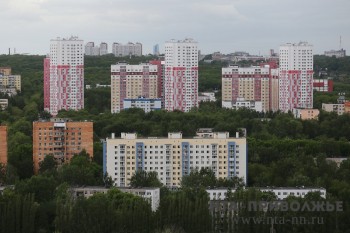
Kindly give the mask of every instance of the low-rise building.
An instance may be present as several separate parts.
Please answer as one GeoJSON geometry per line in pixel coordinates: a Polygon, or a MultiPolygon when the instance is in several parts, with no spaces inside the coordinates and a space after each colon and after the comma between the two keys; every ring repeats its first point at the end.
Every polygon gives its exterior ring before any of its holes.
{"type": "MultiPolygon", "coordinates": [[[[290,196],[292,196],[304,198],[306,194],[313,192],[319,192],[322,198],[326,198],[326,189],[324,188],[302,187],[262,187],[256,188],[262,192],[271,192],[275,194],[277,198],[277,199],[281,200],[285,199],[290,196]]],[[[209,196],[210,200],[224,200],[227,198],[228,188],[219,188],[215,189],[208,189],[206,190],[209,196]]],[[[233,189],[231,191],[233,193],[237,190],[233,189]]]]}
{"type": "Polygon", "coordinates": [[[150,98],[140,97],[138,98],[128,98],[124,99],[123,104],[124,111],[125,110],[131,108],[139,108],[143,110],[146,113],[156,110],[160,110],[161,108],[161,98],[150,98]]]}
{"type": "Polygon", "coordinates": [[[4,75],[0,74],[0,92],[6,94],[7,94],[10,96],[11,96],[18,94],[16,93],[21,91],[21,76],[19,75],[4,75]]]}
{"type": "MultiPolygon", "coordinates": [[[[154,187],[149,188],[145,187],[146,188],[137,188],[119,187],[115,187],[119,190],[126,193],[130,193],[137,196],[141,197],[147,201],[151,206],[152,211],[156,211],[158,209],[160,200],[160,189],[158,188],[152,188],[154,187]]],[[[97,193],[104,193],[106,194],[108,192],[109,188],[96,186],[96,187],[91,186],[89,187],[79,187],[71,188],[70,191],[72,195],[74,198],[81,197],[89,198],[90,197],[97,193]]]]}
{"type": "Polygon", "coordinates": [[[214,102],[216,101],[215,92],[200,92],[198,95],[198,101],[201,102],[201,101],[206,102],[214,102]]]}
{"type": "Polygon", "coordinates": [[[343,103],[331,104],[322,103],[322,110],[326,111],[327,112],[335,112],[338,114],[336,115],[340,115],[344,114],[344,105],[343,103]]]}
{"type": "Polygon", "coordinates": [[[330,57],[335,56],[337,58],[345,57],[346,55],[346,50],[342,49],[338,50],[334,50],[326,51],[325,50],[324,55],[330,57]]]}
{"type": "Polygon", "coordinates": [[[318,119],[319,113],[320,113],[318,109],[304,109],[294,108],[293,111],[294,117],[297,118],[304,120],[307,120],[318,119]]]}
{"type": "Polygon", "coordinates": [[[337,167],[341,167],[340,166],[342,162],[347,160],[349,158],[326,158],[326,161],[333,162],[335,162],[337,166],[337,167]]]}
{"type": "Polygon", "coordinates": [[[8,106],[8,99],[0,99],[0,108],[1,110],[5,110],[8,106]]]}
{"type": "Polygon", "coordinates": [[[235,110],[243,108],[251,109],[256,111],[261,112],[263,111],[263,105],[262,101],[247,100],[241,97],[240,97],[235,101],[222,101],[222,107],[226,108],[235,109],[235,110]]]}

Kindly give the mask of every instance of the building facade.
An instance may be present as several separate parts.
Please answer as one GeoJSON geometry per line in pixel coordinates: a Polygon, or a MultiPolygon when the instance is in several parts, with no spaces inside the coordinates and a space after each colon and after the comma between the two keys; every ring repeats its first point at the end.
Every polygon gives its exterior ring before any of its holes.
{"type": "Polygon", "coordinates": [[[7,126],[1,126],[0,124],[0,163],[5,165],[7,164],[8,154],[7,135],[7,126]]]}
{"type": "Polygon", "coordinates": [[[128,43],[124,45],[119,43],[113,43],[112,46],[112,52],[116,57],[133,56],[142,56],[142,44],[138,42],[137,43],[133,43],[129,42],[128,43]]]}
{"type": "Polygon", "coordinates": [[[216,102],[215,92],[200,92],[198,96],[198,101],[200,102],[204,101],[202,102],[216,102]]]}
{"type": "Polygon", "coordinates": [[[237,110],[243,108],[245,108],[253,110],[258,112],[262,112],[263,110],[263,103],[260,101],[248,100],[244,100],[246,99],[240,97],[235,101],[222,101],[222,107],[225,108],[233,109],[237,110]]]}
{"type": "Polygon", "coordinates": [[[104,55],[108,54],[108,44],[104,42],[101,42],[99,49],[100,51],[99,55],[104,55]]]}
{"type": "Polygon", "coordinates": [[[187,39],[183,40],[172,40],[165,43],[165,65],[164,94],[165,109],[169,111],[179,110],[186,112],[190,111],[194,107],[198,107],[198,47],[197,42],[192,39],[187,39]]]}
{"type": "Polygon", "coordinates": [[[238,132],[235,138],[230,138],[228,132],[210,132],[191,138],[183,138],[181,133],[168,133],[168,138],[159,138],[155,137],[143,138],[138,138],[136,133],[122,133],[120,138],[115,138],[114,134],[104,142],[104,172],[111,176],[115,186],[128,187],[130,182],[130,179],[137,170],[152,171],[156,172],[160,181],[167,187],[179,187],[182,176],[189,175],[193,169],[209,168],[214,172],[217,178],[224,178],[241,177],[246,184],[247,178],[247,148],[246,138],[239,137],[238,132]]]}
{"type": "Polygon", "coordinates": [[[93,158],[93,122],[74,122],[67,119],[52,118],[50,121],[41,121],[33,122],[33,155],[34,171],[37,175],[40,167],[40,162],[44,160],[45,156],[52,154],[59,164],[65,163],[70,161],[74,154],[77,154],[84,150],[93,158]]]}
{"type": "Polygon", "coordinates": [[[313,108],[313,46],[304,41],[297,44],[288,43],[280,46],[279,53],[279,109],[284,112],[292,111],[295,108],[313,108]]]}
{"type": "Polygon", "coordinates": [[[123,104],[123,108],[124,110],[132,108],[139,108],[143,110],[146,113],[156,110],[160,110],[161,108],[161,98],[156,98],[154,99],[141,97],[139,98],[130,99],[128,98],[124,99],[123,104]]]}
{"type": "MultiPolygon", "coordinates": [[[[270,192],[274,193],[278,200],[282,200],[285,199],[290,196],[300,197],[303,198],[309,193],[315,192],[319,192],[322,198],[326,198],[326,189],[324,188],[300,187],[275,187],[271,188],[267,187],[268,188],[255,188],[263,192],[270,192]]],[[[227,199],[227,195],[228,189],[226,188],[218,188],[216,189],[207,189],[206,192],[208,193],[210,201],[211,200],[225,200],[227,199]]],[[[232,188],[231,193],[233,193],[237,190],[233,189],[232,188]]]]}
{"type": "MultiPolygon", "coordinates": [[[[115,187],[119,190],[123,192],[132,194],[140,197],[146,200],[151,206],[152,211],[156,211],[158,209],[160,200],[160,188],[144,187],[146,188],[135,188],[115,187]]],[[[82,197],[88,198],[92,196],[97,193],[102,193],[106,194],[110,189],[105,187],[100,187],[96,186],[96,187],[91,186],[89,187],[82,187],[70,188],[71,195],[75,198],[82,197]]]]}
{"type": "Polygon", "coordinates": [[[158,93],[159,78],[158,73],[158,66],[149,64],[131,65],[124,63],[118,63],[115,65],[111,65],[111,113],[117,113],[124,109],[124,99],[136,99],[141,96],[152,99],[160,98],[160,93],[158,93]]]}
{"type": "Polygon", "coordinates": [[[4,72],[4,74],[0,73],[0,92],[4,94],[8,94],[10,96],[16,95],[17,93],[21,91],[21,76],[19,75],[7,75],[8,71],[3,70],[4,72]]]}
{"type": "Polygon", "coordinates": [[[11,75],[11,71],[12,71],[11,67],[0,67],[0,75],[11,75]]]}
{"type": "Polygon", "coordinates": [[[8,108],[8,99],[0,99],[0,109],[2,110],[6,110],[4,109],[8,108]]]}
{"type": "Polygon", "coordinates": [[[49,56],[44,61],[44,102],[45,110],[49,112],[54,116],[57,115],[58,111],[62,109],[69,110],[79,110],[84,108],[84,56],[83,41],[76,37],[72,37],[68,39],[59,38],[51,40],[49,56]]]}
{"type": "Polygon", "coordinates": [[[322,110],[328,112],[335,112],[338,114],[336,115],[340,115],[344,114],[345,110],[344,105],[344,103],[331,104],[322,103],[322,110]]]}
{"type": "Polygon", "coordinates": [[[240,101],[242,100],[257,103],[262,102],[262,111],[278,111],[278,70],[276,70],[267,65],[262,67],[257,66],[247,67],[230,66],[222,69],[222,106],[228,108],[235,108],[240,105],[240,101]]]}
{"type": "Polygon", "coordinates": [[[298,118],[303,120],[307,120],[318,119],[318,118],[320,111],[317,109],[298,109],[296,108],[292,110],[293,113],[295,118],[298,118]]]}
{"type": "Polygon", "coordinates": [[[324,53],[325,56],[331,57],[335,56],[337,58],[345,57],[346,55],[346,50],[342,49],[338,50],[334,50],[326,51],[324,53]]]}
{"type": "Polygon", "coordinates": [[[313,79],[313,90],[320,92],[333,92],[333,80],[331,79],[313,79]]]}

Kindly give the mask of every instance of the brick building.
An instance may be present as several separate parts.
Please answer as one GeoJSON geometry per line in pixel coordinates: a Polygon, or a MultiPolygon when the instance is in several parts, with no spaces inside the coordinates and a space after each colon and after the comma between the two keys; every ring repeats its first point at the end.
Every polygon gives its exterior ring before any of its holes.
{"type": "Polygon", "coordinates": [[[7,126],[0,126],[0,163],[5,164],[7,164],[7,126]]]}
{"type": "Polygon", "coordinates": [[[59,164],[67,162],[76,154],[80,153],[84,148],[91,158],[93,155],[93,122],[74,122],[67,119],[52,118],[50,121],[41,121],[33,122],[33,154],[34,172],[38,174],[40,161],[43,161],[46,155],[52,154],[59,163],[59,164]]]}

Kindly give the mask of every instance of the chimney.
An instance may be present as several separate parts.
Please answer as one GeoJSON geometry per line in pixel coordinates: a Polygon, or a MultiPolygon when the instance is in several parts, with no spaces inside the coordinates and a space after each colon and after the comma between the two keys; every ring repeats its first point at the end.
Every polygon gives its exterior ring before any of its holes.
{"type": "Polygon", "coordinates": [[[238,140],[239,136],[239,132],[236,132],[236,137],[238,140]]]}
{"type": "Polygon", "coordinates": [[[115,139],[115,133],[112,133],[111,136],[112,139],[115,139]]]}

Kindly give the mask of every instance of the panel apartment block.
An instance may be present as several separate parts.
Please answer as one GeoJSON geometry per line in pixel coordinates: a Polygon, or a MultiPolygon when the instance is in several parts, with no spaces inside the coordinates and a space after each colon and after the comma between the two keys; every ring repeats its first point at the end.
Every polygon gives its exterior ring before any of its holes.
{"type": "Polygon", "coordinates": [[[19,75],[10,75],[12,74],[7,75],[10,71],[8,72],[3,72],[7,74],[0,73],[0,92],[6,94],[7,94],[10,96],[16,95],[17,93],[21,91],[21,76],[19,75]]]}
{"type": "Polygon", "coordinates": [[[290,111],[294,108],[313,108],[313,46],[304,41],[297,44],[288,43],[280,46],[279,53],[279,109],[284,112],[290,111]]]}
{"type": "Polygon", "coordinates": [[[81,40],[76,37],[71,37],[68,39],[63,39],[59,38],[51,40],[50,47],[50,53],[47,58],[44,59],[44,102],[45,110],[49,112],[54,116],[57,115],[58,111],[62,109],[69,110],[79,110],[84,108],[84,53],[83,40],[81,40]]]}
{"type": "Polygon", "coordinates": [[[190,111],[194,107],[198,107],[198,43],[192,39],[187,39],[183,40],[172,40],[165,43],[165,67],[164,90],[164,99],[165,109],[169,111],[179,110],[186,112],[190,111]]]}
{"type": "Polygon", "coordinates": [[[137,43],[133,43],[129,42],[126,44],[124,45],[116,42],[112,44],[112,52],[116,57],[133,56],[142,56],[142,44],[138,42],[137,43]]]}
{"type": "Polygon", "coordinates": [[[257,66],[247,67],[230,66],[222,69],[222,106],[225,107],[234,108],[237,104],[242,98],[246,101],[253,101],[262,103],[262,111],[266,112],[270,110],[277,111],[278,109],[278,69],[272,69],[268,66],[262,67],[257,66]]]}
{"type": "Polygon", "coordinates": [[[313,90],[320,92],[333,92],[333,80],[331,79],[313,79],[313,90]]]}
{"type": "Polygon", "coordinates": [[[183,138],[181,133],[168,133],[168,138],[159,138],[155,137],[149,138],[138,138],[135,133],[122,133],[120,138],[114,138],[113,133],[111,138],[106,139],[104,146],[104,172],[111,176],[114,182],[114,185],[122,187],[129,186],[130,179],[137,170],[143,170],[148,172],[155,171],[158,175],[159,180],[165,185],[169,187],[179,187],[182,176],[189,175],[193,169],[210,168],[218,178],[242,177],[245,183],[247,180],[247,149],[246,138],[238,137],[234,138],[230,138],[228,132],[211,132],[203,135],[198,134],[195,138],[183,138]]]}
{"type": "Polygon", "coordinates": [[[0,126],[0,163],[5,164],[7,164],[8,153],[7,136],[7,126],[0,126]]]}
{"type": "Polygon", "coordinates": [[[149,64],[131,65],[124,63],[119,63],[115,65],[111,65],[111,113],[117,113],[124,109],[124,105],[123,103],[124,99],[136,99],[140,97],[149,98],[151,99],[160,98],[159,87],[158,89],[159,81],[158,70],[158,66],[149,64]]]}
{"type": "Polygon", "coordinates": [[[46,155],[52,154],[59,163],[65,163],[70,161],[74,154],[79,154],[84,148],[91,158],[93,155],[93,122],[75,122],[64,119],[53,118],[49,121],[41,121],[33,122],[33,152],[34,172],[38,173],[40,162],[44,159],[46,155]]]}

